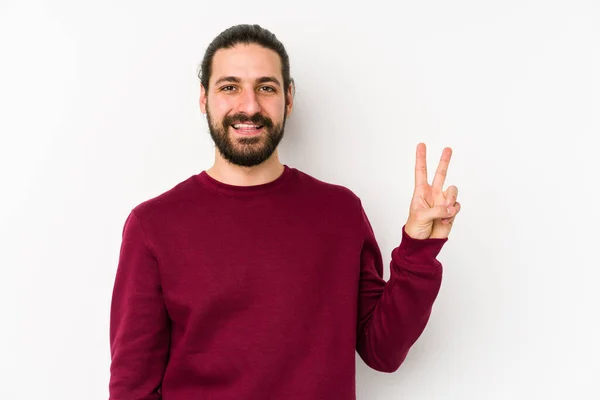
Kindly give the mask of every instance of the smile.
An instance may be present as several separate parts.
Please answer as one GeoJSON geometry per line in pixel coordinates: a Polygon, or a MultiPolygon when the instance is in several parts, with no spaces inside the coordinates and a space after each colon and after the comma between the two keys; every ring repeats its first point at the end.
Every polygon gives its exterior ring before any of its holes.
{"type": "Polygon", "coordinates": [[[258,129],[262,128],[262,125],[241,124],[240,124],[233,124],[232,126],[236,129],[258,129]]]}
{"type": "Polygon", "coordinates": [[[245,124],[232,124],[234,125],[230,125],[235,129],[237,133],[244,135],[255,135],[261,132],[263,126],[261,125],[245,124]]]}

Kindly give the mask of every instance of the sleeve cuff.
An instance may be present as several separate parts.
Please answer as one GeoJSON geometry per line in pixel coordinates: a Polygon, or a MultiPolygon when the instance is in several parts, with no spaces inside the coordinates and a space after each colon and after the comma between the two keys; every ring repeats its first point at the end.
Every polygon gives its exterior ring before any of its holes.
{"type": "Polygon", "coordinates": [[[393,260],[400,266],[409,270],[428,271],[434,272],[441,268],[441,264],[436,258],[449,238],[439,238],[417,239],[410,237],[405,230],[405,225],[402,228],[402,239],[400,245],[393,250],[392,255],[393,260]]]}

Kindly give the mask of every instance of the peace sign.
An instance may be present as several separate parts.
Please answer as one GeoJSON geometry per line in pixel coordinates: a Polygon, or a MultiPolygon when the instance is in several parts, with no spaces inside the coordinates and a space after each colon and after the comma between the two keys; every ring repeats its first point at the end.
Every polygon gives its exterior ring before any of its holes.
{"type": "Polygon", "coordinates": [[[432,184],[428,184],[426,157],[426,147],[425,143],[418,143],[416,153],[415,176],[415,186],[409,212],[409,217],[405,227],[406,233],[411,237],[416,239],[439,238],[447,238],[452,228],[453,222],[461,207],[457,201],[458,189],[453,185],[444,191],[443,188],[452,154],[452,149],[448,147],[443,150],[432,184]]]}

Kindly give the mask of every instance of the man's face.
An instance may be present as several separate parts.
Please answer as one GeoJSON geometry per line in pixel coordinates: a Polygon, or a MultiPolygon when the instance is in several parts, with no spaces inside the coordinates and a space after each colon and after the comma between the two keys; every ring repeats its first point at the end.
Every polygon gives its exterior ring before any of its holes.
{"type": "Polygon", "coordinates": [[[272,155],[283,137],[286,118],[292,107],[291,90],[286,93],[283,87],[280,58],[276,52],[254,44],[250,45],[240,44],[230,49],[219,49],[214,55],[208,91],[202,86],[200,104],[203,113],[207,114],[209,129],[212,139],[223,157],[233,164],[249,167],[261,164],[272,155]],[[289,104],[285,106],[286,94],[289,104]]]}

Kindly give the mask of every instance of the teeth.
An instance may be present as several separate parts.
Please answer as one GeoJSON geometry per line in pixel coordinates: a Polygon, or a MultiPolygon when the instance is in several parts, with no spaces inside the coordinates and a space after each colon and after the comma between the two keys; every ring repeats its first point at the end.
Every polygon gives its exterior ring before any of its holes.
{"type": "Polygon", "coordinates": [[[261,125],[256,125],[242,124],[234,124],[233,127],[237,129],[256,129],[261,125]]]}

